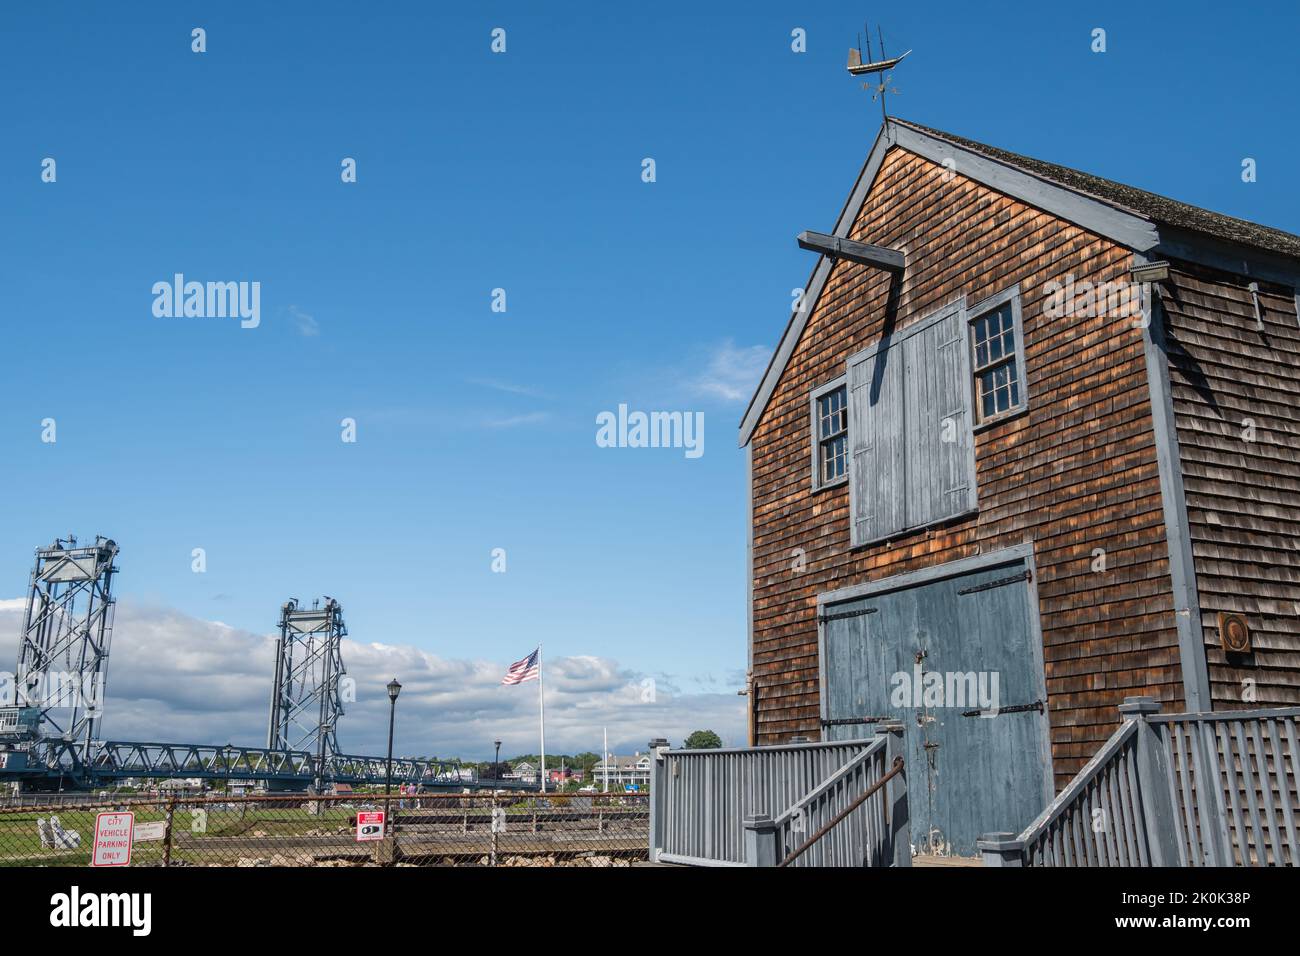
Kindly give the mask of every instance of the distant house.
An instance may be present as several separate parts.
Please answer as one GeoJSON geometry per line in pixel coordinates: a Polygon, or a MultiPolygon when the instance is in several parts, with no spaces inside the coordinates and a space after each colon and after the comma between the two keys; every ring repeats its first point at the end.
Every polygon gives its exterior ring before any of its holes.
{"type": "Polygon", "coordinates": [[[353,787],[349,784],[343,783],[333,783],[330,788],[330,794],[338,796],[351,796],[354,792],[353,787]]]}
{"type": "Polygon", "coordinates": [[[631,756],[610,756],[607,761],[600,761],[594,766],[592,780],[597,786],[604,786],[607,772],[609,785],[620,789],[628,785],[643,787],[648,786],[651,767],[651,756],[637,752],[631,756]]]}
{"type": "Polygon", "coordinates": [[[548,781],[552,783],[561,784],[571,781],[581,782],[583,779],[583,775],[582,771],[569,768],[548,770],[548,781]]]}
{"type": "Polygon", "coordinates": [[[527,761],[519,761],[512,765],[512,769],[502,775],[504,779],[516,779],[526,783],[536,783],[539,775],[537,766],[527,761]]]}

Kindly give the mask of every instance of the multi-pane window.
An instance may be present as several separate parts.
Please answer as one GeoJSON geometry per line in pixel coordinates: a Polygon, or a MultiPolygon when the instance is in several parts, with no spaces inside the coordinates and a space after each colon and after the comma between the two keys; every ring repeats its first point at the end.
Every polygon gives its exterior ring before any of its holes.
{"type": "Polygon", "coordinates": [[[824,486],[844,478],[847,473],[847,443],[848,419],[846,386],[841,384],[817,396],[815,400],[815,432],[817,439],[817,486],[824,486]]]}
{"type": "Polygon", "coordinates": [[[975,382],[975,401],[978,421],[983,422],[1008,413],[1021,407],[1023,390],[1013,301],[1008,301],[993,310],[983,313],[971,322],[972,366],[975,382]]]}

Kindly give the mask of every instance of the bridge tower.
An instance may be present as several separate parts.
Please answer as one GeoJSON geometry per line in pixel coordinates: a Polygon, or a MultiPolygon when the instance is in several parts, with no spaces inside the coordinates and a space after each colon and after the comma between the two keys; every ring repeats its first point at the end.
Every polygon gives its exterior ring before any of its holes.
{"type": "Polygon", "coordinates": [[[308,750],[316,754],[318,783],[326,758],[338,753],[336,729],[338,719],[343,713],[340,683],[345,671],[341,655],[341,640],[347,633],[339,603],[326,595],[324,607],[315,602],[311,608],[300,608],[296,599],[291,599],[282,606],[276,645],[275,675],[271,698],[267,747],[273,750],[308,750]]]}
{"type": "Polygon", "coordinates": [[[61,768],[79,776],[90,761],[102,712],[115,603],[110,591],[118,548],[113,540],[97,535],[93,545],[78,547],[76,538],[69,536],[37,551],[29,585],[13,690],[13,705],[0,707],[0,740],[6,748],[5,769],[61,768]]]}

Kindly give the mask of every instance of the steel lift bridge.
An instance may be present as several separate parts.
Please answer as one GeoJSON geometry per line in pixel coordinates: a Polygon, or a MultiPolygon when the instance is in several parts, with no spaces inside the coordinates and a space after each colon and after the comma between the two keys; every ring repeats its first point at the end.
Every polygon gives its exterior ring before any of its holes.
{"type": "MultiPolygon", "coordinates": [[[[98,535],[93,545],[79,547],[75,538],[60,539],[37,551],[29,586],[12,689],[0,685],[0,783],[18,783],[26,790],[105,788],[128,778],[184,778],[255,781],[273,790],[323,790],[329,783],[382,784],[387,780],[387,758],[340,753],[337,742],[337,720],[343,713],[345,671],[341,655],[341,638],[347,634],[340,605],[332,597],[303,609],[292,599],[281,608],[266,747],[101,740],[99,734],[113,624],[114,601],[111,591],[118,548],[113,540],[98,535]]],[[[451,763],[394,757],[391,780],[398,784],[418,784],[430,790],[529,788],[517,780],[480,780],[451,763]]]]}

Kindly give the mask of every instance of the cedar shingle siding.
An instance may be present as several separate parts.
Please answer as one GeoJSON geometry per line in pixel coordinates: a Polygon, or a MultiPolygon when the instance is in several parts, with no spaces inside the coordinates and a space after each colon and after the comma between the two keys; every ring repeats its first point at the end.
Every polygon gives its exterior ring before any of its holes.
{"type": "Polygon", "coordinates": [[[1181,265],[1172,275],[1162,300],[1168,319],[1170,375],[1197,583],[1215,709],[1300,704],[1300,442],[1300,330],[1293,291],[1261,283],[1259,302],[1264,330],[1259,330],[1248,279],[1181,265]],[[1219,645],[1218,612],[1243,612],[1252,632],[1253,654],[1228,659],[1219,645]],[[1244,694],[1247,680],[1255,681],[1254,703],[1244,694]]]}
{"type": "MultiPolygon", "coordinates": [[[[1058,786],[1078,771],[1116,725],[1116,705],[1131,694],[1151,694],[1171,709],[1182,705],[1182,684],[1142,331],[1131,321],[1110,316],[1047,318],[1043,285],[1073,275],[1076,282],[1126,282],[1132,252],[907,151],[893,148],[886,156],[849,237],[906,251],[908,263],[897,302],[895,330],[902,330],[965,293],[968,305],[1020,284],[1029,410],[975,434],[979,514],[854,551],[850,549],[849,487],[842,485],[811,491],[809,391],[845,373],[845,359],[879,341],[885,324],[890,276],[853,262],[837,262],[752,436],[753,662],[756,744],[775,743],[798,733],[819,738],[816,602],[818,593],[1029,541],[1034,541],[1055,773],[1058,786]],[[1097,548],[1105,549],[1105,571],[1092,570],[1097,548]]],[[[1276,665],[1294,667],[1297,647],[1293,629],[1288,657],[1276,665]]]]}

